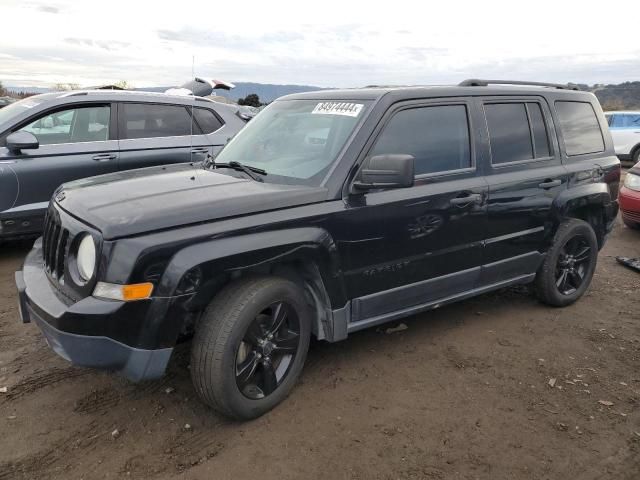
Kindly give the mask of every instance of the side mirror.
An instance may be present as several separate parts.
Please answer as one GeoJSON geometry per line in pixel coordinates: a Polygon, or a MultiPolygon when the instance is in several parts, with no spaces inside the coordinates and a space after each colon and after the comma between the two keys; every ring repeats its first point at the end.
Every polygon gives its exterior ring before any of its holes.
{"type": "Polygon", "coordinates": [[[39,149],[39,142],[35,135],[29,132],[23,131],[18,131],[13,133],[12,133],[6,137],[6,146],[8,150],[16,153],[20,153],[24,149],[39,149]]]}
{"type": "Polygon", "coordinates": [[[412,155],[400,154],[385,154],[371,157],[361,171],[358,177],[352,186],[352,192],[375,189],[404,188],[413,186],[414,182],[414,158],[412,155]]]}

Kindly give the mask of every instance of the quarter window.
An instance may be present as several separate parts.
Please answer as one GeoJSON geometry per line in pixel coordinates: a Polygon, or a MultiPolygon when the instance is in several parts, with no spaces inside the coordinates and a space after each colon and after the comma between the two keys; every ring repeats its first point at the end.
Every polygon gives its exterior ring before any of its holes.
{"type": "Polygon", "coordinates": [[[123,119],[121,137],[126,139],[150,138],[176,136],[185,136],[193,133],[198,133],[196,129],[192,127],[191,117],[188,111],[184,106],[155,104],[146,104],[124,103],[121,107],[122,115],[123,119]]]}
{"type": "Polygon", "coordinates": [[[91,106],[63,110],[45,114],[21,129],[35,135],[41,145],[103,141],[109,140],[110,106],[91,106]]]}
{"type": "Polygon", "coordinates": [[[548,136],[540,104],[533,102],[513,102],[511,103],[499,103],[485,104],[484,108],[489,132],[492,160],[492,164],[498,164],[550,157],[550,150],[548,136]]]}
{"type": "Polygon", "coordinates": [[[194,116],[196,121],[204,134],[209,134],[221,128],[222,123],[214,113],[210,110],[202,108],[194,108],[194,116]]]}
{"type": "Polygon", "coordinates": [[[445,105],[415,108],[403,110],[395,114],[380,135],[369,156],[385,154],[409,154],[415,157],[415,174],[420,175],[457,170],[471,167],[470,143],[467,110],[464,105],[445,105]]]}
{"type": "Polygon", "coordinates": [[[555,104],[564,141],[566,152],[569,156],[601,152],[604,150],[604,142],[599,123],[594,110],[591,104],[587,102],[565,101],[557,101],[555,104]]]}

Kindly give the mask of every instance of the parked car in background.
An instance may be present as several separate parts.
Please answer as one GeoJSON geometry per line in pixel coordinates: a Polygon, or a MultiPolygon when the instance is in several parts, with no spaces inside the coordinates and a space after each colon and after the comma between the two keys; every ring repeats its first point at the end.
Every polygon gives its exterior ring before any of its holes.
{"type": "Polygon", "coordinates": [[[16,277],[23,321],[37,323],[54,351],[75,364],[120,371],[134,381],[162,376],[178,339],[195,332],[191,348],[191,375],[199,398],[225,415],[246,420],[261,415],[283,400],[299,380],[311,336],[334,343],[354,332],[509,285],[533,283],[540,300],[557,308],[574,303],[585,293],[592,279],[599,253],[617,217],[620,168],[601,108],[594,94],[555,84],[510,86],[513,82],[471,80],[452,87],[375,88],[314,92],[287,96],[270,104],[214,158],[197,165],[170,165],[63,184],[49,204],[44,237],[36,242],[16,277]]]}
{"type": "Polygon", "coordinates": [[[619,193],[619,200],[621,213],[623,221],[629,228],[640,229],[640,164],[636,164],[626,173],[623,184],[619,193]]]}
{"type": "Polygon", "coordinates": [[[201,97],[175,96],[157,93],[109,90],[51,93],[30,97],[0,110],[0,240],[34,235],[42,232],[42,221],[51,195],[60,184],[76,179],[126,170],[163,164],[202,161],[209,154],[214,154],[247,123],[237,106],[221,104],[201,97]]]}
{"type": "Polygon", "coordinates": [[[1,98],[0,96],[0,108],[4,107],[15,102],[16,101],[14,98],[6,96],[2,96],[1,98]]]}
{"type": "Polygon", "coordinates": [[[636,165],[640,160],[640,111],[614,111],[612,112],[605,112],[605,114],[614,143],[615,151],[620,160],[624,161],[628,161],[636,165]]]}

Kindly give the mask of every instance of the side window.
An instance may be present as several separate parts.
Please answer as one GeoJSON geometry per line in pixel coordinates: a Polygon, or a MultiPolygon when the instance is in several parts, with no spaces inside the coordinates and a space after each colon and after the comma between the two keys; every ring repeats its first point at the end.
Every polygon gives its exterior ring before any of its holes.
{"type": "Polygon", "coordinates": [[[419,175],[450,171],[472,167],[470,148],[469,126],[467,110],[464,105],[444,105],[414,108],[400,111],[393,116],[380,135],[369,155],[372,156],[384,154],[409,154],[415,156],[415,174],[419,175]]]}
{"type": "Polygon", "coordinates": [[[204,134],[208,134],[214,132],[220,128],[221,128],[223,124],[218,118],[211,110],[203,108],[195,108],[193,114],[197,123],[204,134]]]}
{"type": "Polygon", "coordinates": [[[599,123],[594,110],[591,104],[587,102],[567,101],[556,101],[555,105],[559,120],[561,130],[563,135],[566,152],[569,156],[600,152],[604,151],[604,142],[599,123]]]}
{"type": "Polygon", "coordinates": [[[88,106],[56,111],[52,113],[47,113],[19,130],[29,132],[35,135],[41,145],[102,141],[109,140],[110,106],[88,106]]]}
{"type": "Polygon", "coordinates": [[[485,113],[489,132],[492,161],[493,165],[511,162],[522,161],[550,157],[550,151],[548,135],[540,104],[533,102],[514,102],[510,103],[492,103],[484,105],[485,113]]]}
{"type": "Polygon", "coordinates": [[[624,115],[619,115],[623,118],[621,127],[626,128],[636,128],[636,129],[640,128],[640,115],[634,114],[622,114],[624,115]]]}
{"type": "MultiPolygon", "coordinates": [[[[148,138],[191,135],[192,131],[191,117],[186,107],[178,105],[148,104],[126,103],[121,105],[122,124],[120,135],[122,139],[131,139],[148,138]]],[[[194,133],[197,133],[197,128],[193,128],[194,133]]]]}

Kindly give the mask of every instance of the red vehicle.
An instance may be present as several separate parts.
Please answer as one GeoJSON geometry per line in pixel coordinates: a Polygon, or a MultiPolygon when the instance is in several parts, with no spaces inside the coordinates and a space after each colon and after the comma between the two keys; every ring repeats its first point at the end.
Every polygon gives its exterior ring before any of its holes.
{"type": "Polygon", "coordinates": [[[623,185],[619,193],[619,203],[624,223],[631,228],[640,229],[640,162],[628,171],[625,177],[623,185]]]}

